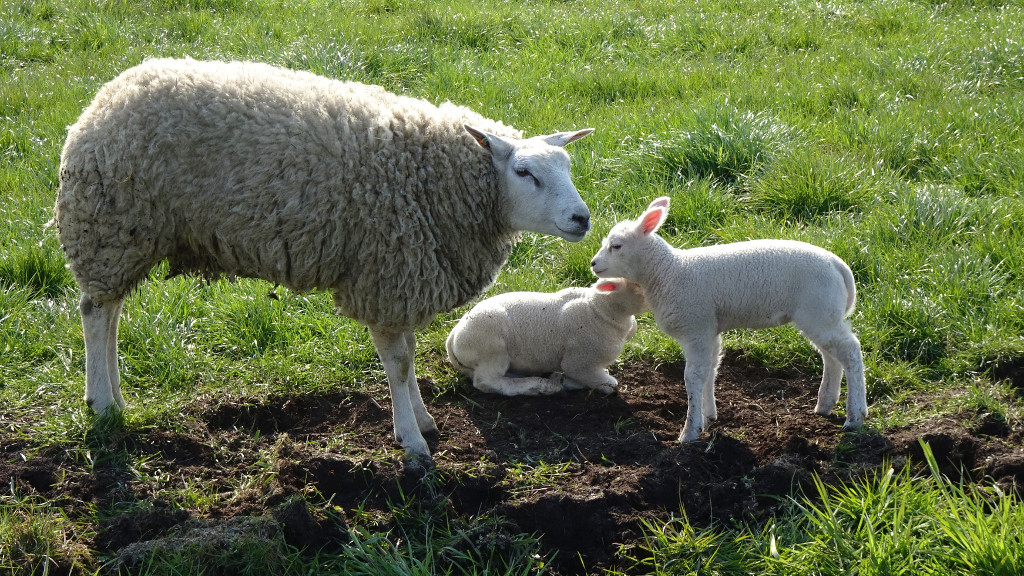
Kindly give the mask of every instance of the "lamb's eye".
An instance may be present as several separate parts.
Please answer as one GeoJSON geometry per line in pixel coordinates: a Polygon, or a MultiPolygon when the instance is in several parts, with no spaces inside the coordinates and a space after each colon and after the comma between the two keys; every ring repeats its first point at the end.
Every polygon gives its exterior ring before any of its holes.
{"type": "Polygon", "coordinates": [[[615,251],[621,249],[622,245],[620,244],[613,244],[609,245],[609,251],[615,251]]]}

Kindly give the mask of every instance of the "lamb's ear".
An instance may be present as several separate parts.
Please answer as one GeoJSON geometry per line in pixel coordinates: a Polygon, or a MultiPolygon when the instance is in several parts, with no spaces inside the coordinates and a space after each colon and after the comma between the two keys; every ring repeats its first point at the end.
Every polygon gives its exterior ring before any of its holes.
{"type": "Polygon", "coordinates": [[[670,197],[663,196],[655,199],[648,205],[648,210],[657,207],[663,207],[668,210],[670,202],[670,197]]]}
{"type": "Polygon", "coordinates": [[[592,133],[595,129],[589,128],[576,131],[560,132],[542,137],[545,142],[549,145],[563,147],[568,144],[584,137],[592,133]]]}
{"type": "Polygon", "coordinates": [[[648,235],[658,230],[667,218],[668,212],[667,206],[656,206],[645,211],[638,220],[637,225],[638,230],[644,235],[648,235]]]}
{"type": "Polygon", "coordinates": [[[601,292],[610,292],[614,291],[618,289],[618,285],[614,282],[608,281],[598,282],[594,287],[601,292]]]}
{"type": "Polygon", "coordinates": [[[480,146],[491,153],[493,157],[500,159],[507,158],[511,153],[514,147],[511,143],[496,135],[482,131],[467,124],[463,127],[476,141],[480,146]]]}

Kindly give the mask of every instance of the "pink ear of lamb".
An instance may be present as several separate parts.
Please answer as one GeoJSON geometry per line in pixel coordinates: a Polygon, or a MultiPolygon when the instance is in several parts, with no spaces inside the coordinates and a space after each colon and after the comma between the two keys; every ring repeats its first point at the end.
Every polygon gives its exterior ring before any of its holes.
{"type": "Polygon", "coordinates": [[[649,235],[658,229],[664,221],[667,215],[667,208],[659,206],[649,210],[642,215],[640,221],[640,229],[643,235],[649,235]]]}

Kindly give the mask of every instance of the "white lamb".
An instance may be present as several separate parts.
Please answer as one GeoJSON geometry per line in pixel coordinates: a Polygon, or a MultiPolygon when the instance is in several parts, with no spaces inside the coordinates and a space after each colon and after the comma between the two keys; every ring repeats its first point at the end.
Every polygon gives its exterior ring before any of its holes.
{"type": "Polygon", "coordinates": [[[375,87],[252,63],[159,59],[131,68],[104,86],[69,131],[60,165],[60,188],[53,219],[82,295],[80,304],[86,348],[86,401],[97,413],[124,408],[117,368],[117,324],[124,298],[160,260],[168,260],[172,273],[195,272],[212,278],[224,274],[260,278],[297,290],[331,290],[339,312],[367,325],[387,375],[393,402],[395,435],[409,455],[430,456],[423,434],[437,429],[424,406],[414,373],[414,329],[431,321],[436,314],[464,304],[491,284],[523,230],[555,235],[579,242],[589,229],[589,212],[570,179],[570,159],[561,147],[590,133],[591,129],[520,139],[520,132],[447,102],[439,107],[375,87]]]}
{"type": "Polygon", "coordinates": [[[688,399],[687,418],[678,441],[693,442],[717,414],[714,393],[714,381],[721,356],[721,332],[736,328],[763,328],[790,323],[795,324],[820,352],[825,366],[814,413],[827,416],[840,398],[840,386],[844,370],[847,376],[847,413],[844,429],[859,428],[867,414],[866,392],[860,344],[845,319],[853,310],[856,298],[853,273],[840,258],[828,251],[803,242],[779,240],[758,240],[684,250],[674,248],[655,233],[667,218],[669,198],[657,198],[637,220],[621,222],[612,228],[590,265],[598,277],[624,277],[641,284],[659,328],[680,342],[686,358],[684,377],[688,399]]]}
{"type": "Polygon", "coordinates": [[[619,384],[606,370],[620,355],[626,342],[636,333],[635,315],[647,310],[643,292],[637,284],[620,279],[598,281],[590,288],[568,288],[555,293],[509,292],[481,301],[462,318],[447,338],[446,346],[450,362],[463,374],[473,379],[474,386],[481,391],[509,396],[554,394],[565,389],[595,389],[610,395],[619,384]]]}

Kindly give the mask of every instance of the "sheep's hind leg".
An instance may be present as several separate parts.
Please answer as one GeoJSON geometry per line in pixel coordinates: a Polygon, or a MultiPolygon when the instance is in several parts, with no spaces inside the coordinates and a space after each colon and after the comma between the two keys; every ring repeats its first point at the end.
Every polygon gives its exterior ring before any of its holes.
{"type": "Polygon", "coordinates": [[[417,422],[415,404],[423,405],[417,389],[415,402],[411,391],[416,385],[413,364],[414,358],[411,353],[407,333],[397,332],[375,327],[369,327],[372,340],[386,372],[392,398],[394,434],[398,442],[402,444],[407,457],[430,457],[429,448],[421,433],[417,422]]]}
{"type": "Polygon", "coordinates": [[[96,303],[89,295],[83,293],[80,300],[80,312],[82,319],[86,361],[86,379],[85,402],[98,414],[104,414],[108,409],[119,410],[125,405],[120,393],[119,379],[117,373],[117,354],[116,327],[123,300],[96,303]]]}
{"type": "Polygon", "coordinates": [[[815,414],[826,416],[830,414],[839,400],[841,389],[841,383],[844,370],[838,359],[826,350],[819,348],[819,352],[823,360],[823,374],[817,397],[817,403],[814,409],[815,414]]]}
{"type": "Polygon", "coordinates": [[[845,371],[847,383],[847,416],[843,428],[847,430],[859,428],[867,415],[866,388],[861,347],[859,341],[847,325],[825,333],[810,333],[805,330],[805,334],[823,354],[832,356],[842,368],[830,367],[826,359],[826,372],[823,376],[822,388],[826,387],[824,381],[826,377],[830,379],[826,397],[822,399],[822,392],[819,388],[819,407],[823,408],[831,402],[832,406],[838,401],[839,389],[839,379],[845,371]]]}

